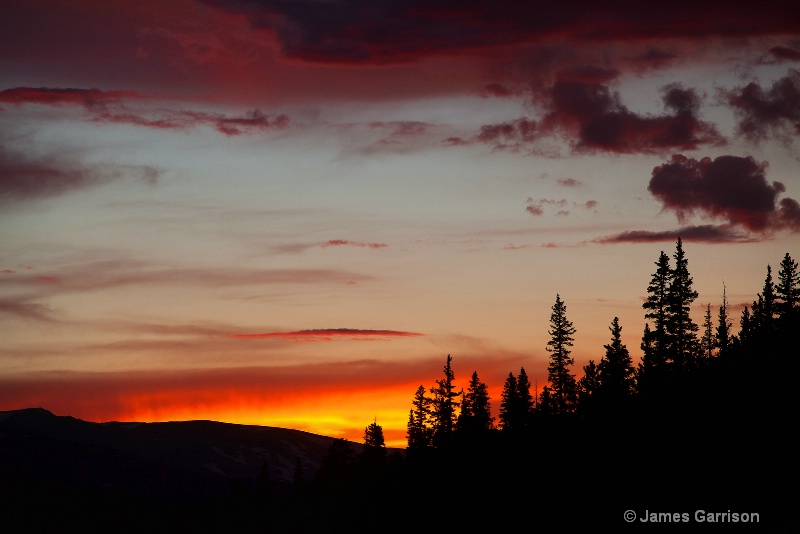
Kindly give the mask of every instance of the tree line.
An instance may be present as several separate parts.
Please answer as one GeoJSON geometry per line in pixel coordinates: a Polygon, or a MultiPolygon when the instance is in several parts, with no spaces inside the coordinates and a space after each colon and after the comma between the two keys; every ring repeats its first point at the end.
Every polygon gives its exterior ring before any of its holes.
{"type": "Polygon", "coordinates": [[[482,521],[507,530],[509,513],[522,522],[570,531],[580,526],[624,526],[623,512],[721,510],[762,513],[761,532],[788,532],[795,525],[793,494],[775,483],[794,457],[796,416],[797,341],[800,330],[800,271],[787,252],[774,281],[770,265],[761,293],[741,313],[736,334],[724,286],[715,321],[709,304],[701,325],[689,313],[697,298],[680,238],[673,255],[659,254],[643,306],[645,324],[641,340],[642,357],[636,366],[622,338],[619,317],[611,319],[609,339],[599,360],[589,360],[578,375],[572,353],[576,330],[558,293],[552,306],[549,324],[547,385],[534,392],[524,366],[505,377],[495,419],[488,387],[474,370],[465,389],[457,387],[451,354],[431,387],[419,386],[413,394],[407,425],[407,447],[388,451],[377,417],[365,427],[362,446],[343,439],[333,440],[318,472],[306,477],[298,465],[290,492],[270,492],[268,467],[259,481],[260,492],[246,499],[236,498],[214,512],[220,517],[252,521],[273,532],[371,532],[385,525],[396,530],[417,529],[427,524],[474,532],[482,521]]]}
{"type": "Polygon", "coordinates": [[[474,438],[477,434],[497,432],[512,435],[534,427],[542,417],[583,418],[611,417],[628,414],[631,410],[671,395],[678,397],[680,388],[733,368],[754,370],[764,368],[766,358],[774,360],[784,348],[790,351],[800,329],[800,273],[797,262],[787,252],[781,262],[776,282],[769,264],[762,290],[752,304],[745,306],[739,319],[739,333],[734,335],[725,285],[715,321],[708,303],[702,326],[695,323],[690,312],[697,297],[680,237],[671,258],[662,250],[656,262],[643,307],[645,323],[641,341],[642,359],[636,366],[621,336],[622,328],[618,317],[613,318],[609,327],[610,339],[599,361],[589,360],[580,378],[575,374],[572,350],[576,329],[568,318],[566,305],[558,293],[551,309],[549,331],[547,381],[541,392],[531,392],[531,383],[523,366],[516,375],[510,371],[503,385],[497,421],[492,415],[492,403],[487,386],[473,370],[466,390],[456,390],[451,355],[447,356],[442,376],[431,389],[420,385],[414,395],[407,423],[407,450],[415,451],[446,446],[456,440],[474,438]]]}

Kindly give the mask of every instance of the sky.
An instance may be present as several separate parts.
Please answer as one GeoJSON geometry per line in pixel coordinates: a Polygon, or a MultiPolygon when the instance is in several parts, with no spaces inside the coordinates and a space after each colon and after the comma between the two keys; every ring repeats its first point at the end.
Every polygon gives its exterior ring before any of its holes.
{"type": "Polygon", "coordinates": [[[790,1],[730,2],[716,6],[701,2],[565,2],[370,0],[198,0],[101,2],[96,0],[4,0],[0,42],[0,411],[37,406],[90,421],[161,421],[202,419],[293,428],[361,442],[368,423],[381,424],[389,445],[404,446],[407,416],[418,385],[434,386],[450,353],[457,386],[465,387],[473,370],[488,385],[496,417],[504,378],[524,367],[538,391],[546,384],[550,309],[559,295],[575,328],[574,372],[603,355],[613,317],[619,317],[623,340],[637,363],[645,320],[641,304],[661,250],[671,256],[680,236],[697,292],[692,318],[700,325],[709,304],[715,318],[725,290],[734,320],[761,290],[769,264],[776,271],[785,253],[800,259],[800,8],[790,1]]]}

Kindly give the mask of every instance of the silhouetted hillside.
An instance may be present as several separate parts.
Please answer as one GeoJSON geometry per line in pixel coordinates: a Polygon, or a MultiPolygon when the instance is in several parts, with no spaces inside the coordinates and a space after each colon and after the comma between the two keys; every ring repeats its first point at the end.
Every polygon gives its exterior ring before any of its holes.
{"type": "MultiPolygon", "coordinates": [[[[277,498],[312,480],[334,438],[288,429],[204,421],[153,423],[122,422],[92,423],[69,417],[56,416],[43,408],[0,412],[0,531],[10,532],[38,532],[50,529],[61,530],[68,524],[109,532],[150,530],[158,532],[171,531],[169,520],[187,524],[199,521],[188,531],[211,530],[209,511],[216,507],[227,507],[230,501],[250,498],[259,492],[277,498]],[[6,530],[1,524],[15,523],[13,530],[6,530]]],[[[360,451],[361,444],[351,443],[354,451],[360,451]]]]}

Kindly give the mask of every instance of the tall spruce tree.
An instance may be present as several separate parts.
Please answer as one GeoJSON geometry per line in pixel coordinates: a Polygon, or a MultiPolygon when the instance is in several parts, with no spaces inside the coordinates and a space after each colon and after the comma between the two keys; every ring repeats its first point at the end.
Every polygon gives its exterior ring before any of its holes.
{"type": "Polygon", "coordinates": [[[426,388],[421,384],[416,391],[412,402],[413,408],[410,410],[407,428],[407,447],[410,449],[423,449],[431,446],[431,436],[432,434],[430,425],[431,405],[431,400],[426,394],[426,388]]]}
{"type": "Polygon", "coordinates": [[[732,325],[728,315],[728,305],[725,285],[723,283],[723,293],[722,302],[719,308],[718,320],[718,324],[716,328],[715,343],[718,349],[718,355],[724,357],[730,348],[732,340],[732,335],[731,331],[732,325]]]}
{"type": "Polygon", "coordinates": [[[462,398],[461,405],[461,410],[456,423],[457,431],[472,434],[478,434],[490,430],[493,426],[494,418],[491,414],[491,405],[490,398],[486,384],[480,381],[476,370],[472,374],[468,387],[462,398]]]}
{"type": "Polygon", "coordinates": [[[771,352],[775,347],[777,327],[775,316],[775,286],[772,277],[771,270],[771,266],[767,265],[767,274],[765,278],[764,284],[761,292],[757,294],[757,299],[752,303],[751,314],[751,323],[752,337],[751,342],[758,346],[760,352],[771,352]]]}
{"type": "Polygon", "coordinates": [[[711,312],[711,306],[709,302],[704,318],[703,327],[703,334],[701,338],[700,345],[701,350],[700,355],[701,362],[709,362],[713,356],[713,351],[716,346],[714,331],[711,312]]]}
{"type": "Polygon", "coordinates": [[[460,405],[459,399],[464,392],[455,390],[454,375],[451,366],[452,357],[448,354],[446,363],[443,369],[444,378],[435,381],[437,385],[429,391],[433,396],[431,406],[432,430],[432,442],[435,447],[441,447],[449,444],[455,427],[456,417],[456,410],[460,405]]]}
{"type": "Polygon", "coordinates": [[[800,313],[800,272],[798,269],[798,264],[787,252],[782,260],[778,276],[778,281],[775,287],[775,294],[776,298],[775,309],[779,317],[781,323],[791,322],[795,325],[800,313]]]}
{"type": "Polygon", "coordinates": [[[621,342],[621,328],[618,317],[614,317],[609,328],[611,332],[611,343],[604,345],[606,351],[598,365],[598,381],[597,390],[598,400],[604,410],[614,411],[620,409],[634,391],[635,385],[635,376],[632,359],[626,345],[621,342]]]}
{"type": "Polygon", "coordinates": [[[687,370],[694,366],[694,361],[699,349],[696,333],[699,329],[698,325],[691,319],[690,313],[691,305],[698,296],[697,292],[692,289],[693,281],[688,269],[688,261],[683,250],[681,238],[678,238],[674,255],[675,265],[672,274],[667,295],[667,332],[670,344],[668,354],[671,359],[674,369],[679,372],[687,370]]]}
{"type": "Polygon", "coordinates": [[[754,338],[754,327],[750,311],[747,305],[745,306],[740,317],[740,325],[739,338],[741,347],[746,351],[751,350],[754,338]]]}
{"type": "Polygon", "coordinates": [[[530,390],[531,384],[524,367],[521,367],[517,379],[517,398],[520,422],[523,427],[527,427],[529,425],[533,411],[534,400],[530,390]]]}
{"type": "Polygon", "coordinates": [[[673,273],[670,264],[669,258],[662,250],[655,264],[657,268],[647,288],[648,295],[642,306],[646,311],[645,318],[653,321],[653,329],[647,328],[645,335],[647,339],[643,338],[643,342],[649,346],[650,358],[647,367],[660,368],[662,364],[666,364],[668,351],[670,345],[668,337],[669,301],[669,289],[672,282],[673,273]]]}
{"type": "Polygon", "coordinates": [[[551,339],[547,344],[546,350],[550,353],[550,361],[548,367],[548,380],[550,384],[550,393],[553,403],[553,412],[557,414],[564,414],[574,412],[577,400],[577,383],[571,368],[575,360],[570,356],[576,330],[566,316],[566,306],[557,293],[556,301],[552,307],[549,335],[551,339]]]}
{"type": "Polygon", "coordinates": [[[507,432],[518,430],[517,406],[519,405],[518,400],[518,394],[517,379],[510,371],[504,383],[501,395],[501,401],[499,415],[501,430],[507,432]]]}

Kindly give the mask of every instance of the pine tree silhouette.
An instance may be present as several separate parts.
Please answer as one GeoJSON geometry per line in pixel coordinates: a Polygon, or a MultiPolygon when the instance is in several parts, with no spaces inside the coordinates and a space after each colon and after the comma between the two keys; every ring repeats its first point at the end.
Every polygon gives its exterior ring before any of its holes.
{"type": "Polygon", "coordinates": [[[577,383],[571,368],[575,360],[570,356],[576,330],[566,316],[566,306],[557,293],[556,300],[552,308],[549,334],[551,338],[548,342],[546,349],[550,354],[550,362],[548,366],[548,380],[550,384],[550,393],[552,397],[554,413],[563,414],[574,412],[577,401],[577,383]]]}

